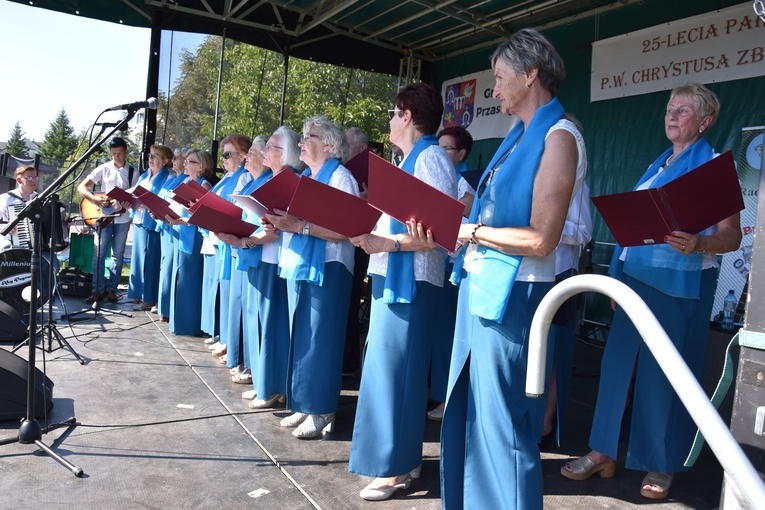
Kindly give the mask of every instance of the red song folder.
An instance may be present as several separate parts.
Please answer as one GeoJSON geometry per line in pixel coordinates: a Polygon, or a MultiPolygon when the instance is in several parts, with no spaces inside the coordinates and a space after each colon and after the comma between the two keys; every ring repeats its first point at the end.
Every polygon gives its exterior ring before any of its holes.
{"type": "Polygon", "coordinates": [[[663,244],[665,236],[670,235],[672,231],[681,231],[696,234],[745,208],[734,160],[730,150],[661,187],[602,196],[591,199],[619,244],[624,247],[663,244]]]}
{"type": "Polygon", "coordinates": [[[286,211],[289,206],[295,191],[301,179],[297,174],[290,170],[285,169],[250,194],[266,211],[271,213],[278,209],[286,211]]]}
{"type": "Polygon", "coordinates": [[[403,223],[413,218],[422,224],[424,228],[432,231],[435,242],[452,253],[455,249],[464,208],[461,202],[411,175],[374,154],[369,154],[369,186],[368,203],[403,223]]]}
{"type": "Polygon", "coordinates": [[[352,158],[343,164],[352,174],[358,184],[360,190],[364,190],[364,185],[368,185],[369,154],[374,154],[372,148],[368,147],[352,158]]]}
{"type": "Polygon", "coordinates": [[[110,190],[106,195],[120,202],[129,202],[133,208],[137,208],[142,204],[138,198],[132,194],[120,188],[115,187],[110,190]]]}
{"type": "Polygon", "coordinates": [[[149,209],[157,219],[164,221],[164,218],[169,215],[172,219],[178,219],[179,215],[171,209],[169,203],[158,196],[149,190],[140,186],[135,188],[134,193],[137,199],[149,209]]]}
{"type": "Polygon", "coordinates": [[[289,214],[348,237],[352,237],[371,232],[382,213],[377,209],[369,205],[367,201],[356,196],[317,181],[308,177],[303,177],[300,181],[288,209],[289,214]]]}
{"type": "Polygon", "coordinates": [[[214,193],[207,193],[198,200],[189,210],[193,214],[202,206],[216,210],[235,218],[241,219],[242,214],[242,210],[241,208],[218,195],[214,193]]]}
{"type": "Polygon", "coordinates": [[[190,181],[187,183],[180,183],[173,191],[172,199],[185,207],[188,207],[205,195],[209,191],[194,181],[190,181]],[[202,192],[199,191],[201,188],[202,192]]]}
{"type": "Polygon", "coordinates": [[[258,227],[251,223],[246,222],[241,219],[242,210],[236,206],[228,203],[238,210],[238,215],[234,216],[208,205],[202,204],[203,200],[200,200],[195,211],[188,219],[188,223],[195,225],[214,233],[226,233],[240,237],[250,236],[258,227]]]}

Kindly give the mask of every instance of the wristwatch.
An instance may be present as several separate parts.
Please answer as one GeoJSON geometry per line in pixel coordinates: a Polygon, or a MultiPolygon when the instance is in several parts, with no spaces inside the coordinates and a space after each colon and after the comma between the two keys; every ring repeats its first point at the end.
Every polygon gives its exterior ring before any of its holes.
{"type": "Polygon", "coordinates": [[[302,230],[302,234],[305,235],[310,235],[310,224],[309,222],[305,222],[305,223],[302,230]]]}
{"type": "Polygon", "coordinates": [[[394,250],[392,251],[397,252],[400,250],[400,244],[398,240],[398,236],[397,236],[393,238],[394,250]]]}

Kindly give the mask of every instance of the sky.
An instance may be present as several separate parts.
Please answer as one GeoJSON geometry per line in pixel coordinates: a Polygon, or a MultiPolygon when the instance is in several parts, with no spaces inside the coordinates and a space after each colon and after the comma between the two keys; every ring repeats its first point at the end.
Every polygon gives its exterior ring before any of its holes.
{"type": "MultiPolygon", "coordinates": [[[[0,17],[3,27],[0,31],[0,43],[2,68],[0,80],[0,141],[7,141],[17,120],[25,137],[40,142],[62,108],[66,111],[70,123],[78,134],[93,123],[101,112],[112,106],[145,100],[151,29],[130,27],[52,11],[4,0],[0,0],[0,17]]],[[[166,91],[168,82],[167,70],[172,68],[171,85],[177,80],[177,55],[184,46],[193,51],[204,37],[194,34],[174,33],[172,57],[161,60],[159,88],[166,91]]],[[[116,111],[104,114],[98,122],[113,122],[122,118],[123,113],[116,111]]],[[[163,33],[161,53],[169,56],[170,37],[163,33]]]]}

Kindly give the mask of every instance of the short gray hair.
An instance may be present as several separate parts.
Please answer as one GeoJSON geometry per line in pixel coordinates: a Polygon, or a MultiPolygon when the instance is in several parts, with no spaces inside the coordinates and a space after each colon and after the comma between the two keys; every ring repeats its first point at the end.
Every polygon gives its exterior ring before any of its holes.
{"type": "Polygon", "coordinates": [[[526,73],[537,68],[539,83],[554,96],[557,95],[559,85],[565,76],[565,67],[562,59],[548,39],[534,29],[524,28],[514,33],[499,45],[490,59],[493,68],[499,59],[518,75],[526,73]]]}
{"type": "Polygon", "coordinates": [[[717,96],[710,90],[702,84],[692,83],[688,83],[672,90],[669,102],[673,100],[678,96],[684,96],[692,100],[695,106],[697,120],[701,121],[704,117],[711,116],[711,121],[707,129],[711,128],[717,120],[721,107],[717,96]]]}
{"type": "Polygon", "coordinates": [[[297,169],[303,168],[303,162],[299,160],[300,150],[298,144],[300,140],[300,136],[293,130],[286,126],[281,126],[275,130],[272,136],[278,136],[281,138],[282,148],[282,157],[280,162],[284,168],[285,165],[297,169]]]}
{"type": "Polygon", "coordinates": [[[252,146],[256,147],[258,153],[265,149],[268,139],[269,138],[265,135],[260,134],[262,135],[258,135],[253,139],[252,146]]]}
{"type": "Polygon", "coordinates": [[[369,139],[367,134],[361,129],[357,127],[351,127],[347,129],[346,134],[352,134],[354,138],[355,143],[361,145],[361,144],[368,145],[369,139]]]}
{"type": "Polygon", "coordinates": [[[304,123],[303,130],[304,135],[309,131],[312,126],[316,127],[319,132],[322,142],[330,146],[329,156],[343,161],[348,153],[348,143],[342,130],[335,124],[323,115],[317,115],[307,119],[304,123]]]}

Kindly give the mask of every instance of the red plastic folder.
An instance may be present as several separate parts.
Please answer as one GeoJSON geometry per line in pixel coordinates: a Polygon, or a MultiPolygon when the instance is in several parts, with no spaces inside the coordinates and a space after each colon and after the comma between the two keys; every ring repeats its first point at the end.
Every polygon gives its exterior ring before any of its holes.
{"type": "Polygon", "coordinates": [[[593,202],[619,244],[624,247],[663,244],[665,236],[670,235],[672,231],[681,231],[696,234],[743,209],[744,203],[732,153],[729,151],[719,156],[661,187],[591,198],[593,202]]]}
{"type": "Polygon", "coordinates": [[[128,192],[123,189],[114,187],[106,195],[120,202],[129,202],[133,208],[137,208],[142,204],[138,198],[132,194],[128,192]]]}
{"type": "Polygon", "coordinates": [[[242,210],[230,203],[238,212],[237,216],[233,216],[212,206],[201,204],[202,200],[196,204],[199,205],[194,212],[188,219],[188,223],[195,225],[214,233],[226,233],[241,237],[249,236],[256,230],[257,226],[251,223],[246,222],[241,219],[242,210]]]}
{"type": "Polygon", "coordinates": [[[452,253],[455,249],[464,209],[464,204],[402,170],[374,154],[369,155],[369,181],[368,198],[369,204],[379,209],[402,223],[414,218],[426,228],[432,231],[435,242],[452,253]]]}
{"type": "Polygon", "coordinates": [[[297,174],[290,170],[285,169],[250,194],[267,212],[273,213],[277,208],[286,212],[301,179],[297,174]]]}
{"type": "Polygon", "coordinates": [[[214,193],[207,193],[194,204],[189,210],[193,214],[203,206],[207,208],[214,209],[234,218],[241,219],[242,214],[242,210],[241,208],[218,195],[214,193]]]}
{"type": "Polygon", "coordinates": [[[369,155],[374,153],[370,146],[352,158],[347,161],[344,165],[351,173],[357,182],[360,190],[363,190],[363,185],[368,184],[369,155]]]}
{"type": "Polygon", "coordinates": [[[172,199],[185,207],[189,207],[191,205],[197,200],[201,199],[208,191],[203,187],[194,181],[189,181],[191,182],[179,184],[173,191],[172,199]]]}
{"type": "Polygon", "coordinates": [[[163,221],[165,217],[169,215],[172,219],[178,219],[179,215],[171,209],[169,203],[147,189],[139,186],[135,189],[134,193],[139,201],[147,207],[153,214],[157,218],[163,221]]]}
{"type": "Polygon", "coordinates": [[[289,214],[348,237],[352,237],[371,232],[382,213],[377,209],[369,205],[364,199],[322,183],[308,177],[303,177],[300,181],[288,210],[289,214]]]}

